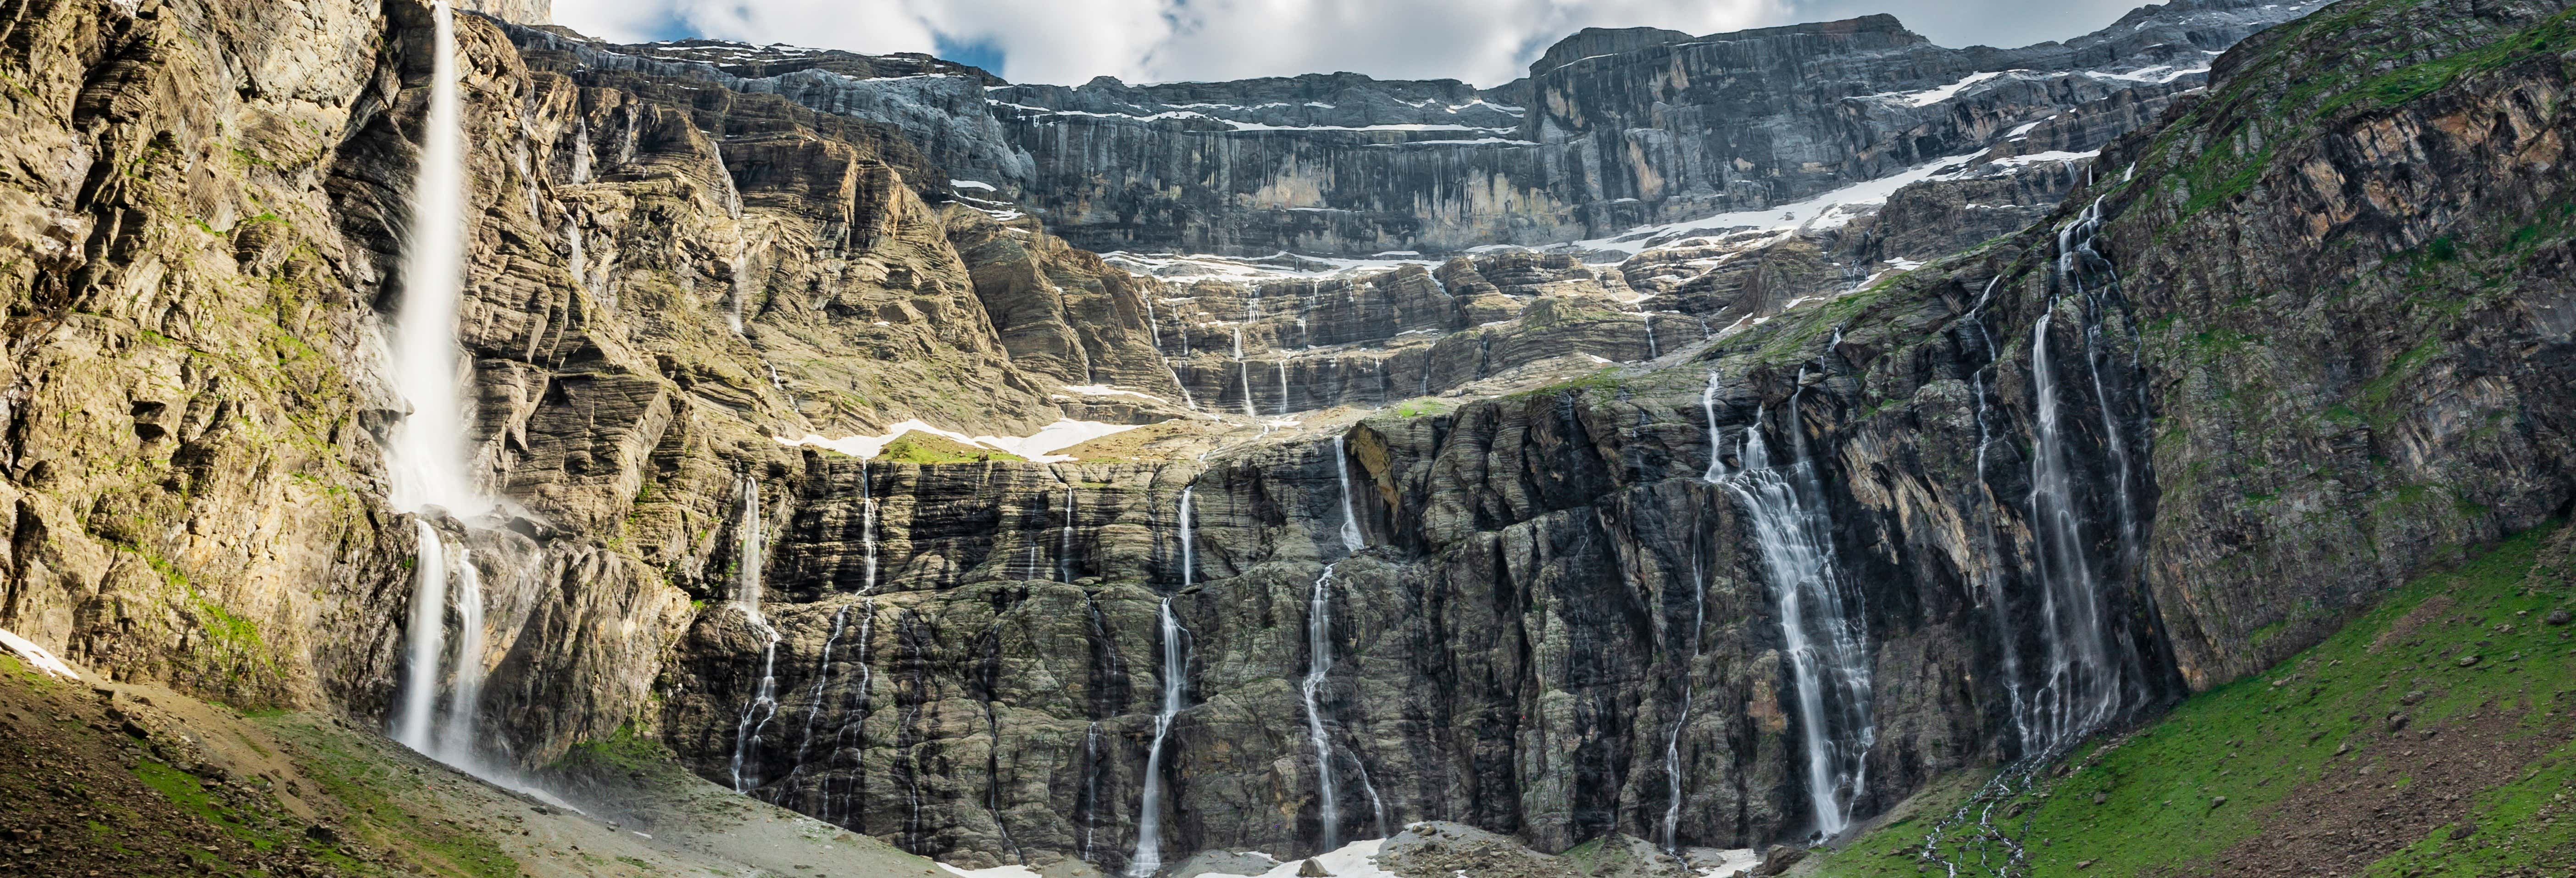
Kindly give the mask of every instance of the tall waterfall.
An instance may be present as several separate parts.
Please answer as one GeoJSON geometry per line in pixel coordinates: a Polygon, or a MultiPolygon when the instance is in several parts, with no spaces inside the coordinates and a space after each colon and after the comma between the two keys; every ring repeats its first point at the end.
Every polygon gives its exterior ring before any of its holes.
{"type": "Polygon", "coordinates": [[[493,506],[477,489],[466,466],[466,409],[457,326],[463,286],[466,182],[463,163],[462,113],[454,46],[453,14],[446,0],[434,6],[435,33],[434,68],[406,245],[401,303],[391,331],[389,375],[411,412],[394,427],[389,454],[392,505],[411,512],[434,506],[461,517],[479,514],[493,506]]]}
{"type": "Polygon", "coordinates": [[[1137,848],[1128,872],[1134,878],[1150,878],[1161,870],[1161,815],[1164,797],[1162,766],[1165,743],[1174,718],[1183,705],[1187,668],[1187,631],[1179,623],[1171,607],[1171,597],[1161,600],[1158,616],[1162,646],[1162,699],[1155,721],[1155,733],[1150,746],[1139,807],[1137,848]]]}
{"type": "Polygon", "coordinates": [[[743,498],[739,525],[740,549],[733,605],[745,617],[746,624],[765,638],[760,682],[753,701],[745,707],[738,724],[735,750],[731,762],[733,788],[738,792],[747,792],[760,784],[755,765],[751,774],[745,775],[748,760],[755,757],[766,729],[777,713],[775,662],[781,635],[765,618],[761,610],[763,553],[758,482],[747,473],[739,479],[743,498]]]}
{"type": "Polygon", "coordinates": [[[1862,598],[1836,575],[1826,503],[1797,416],[1803,385],[1788,402],[1794,456],[1783,466],[1772,465],[1764,436],[1765,414],[1757,412],[1756,423],[1746,429],[1740,471],[1721,473],[1717,482],[1735,496],[1751,520],[1763,570],[1779,607],[1785,650],[1791,667],[1807,764],[1804,772],[1818,834],[1831,839],[1849,827],[1852,804],[1862,787],[1866,755],[1874,743],[1871,676],[1862,598]]]}
{"type": "MultiPolygon", "coordinates": [[[[2114,642],[2112,614],[2104,604],[2109,582],[2086,534],[2088,486],[2072,445],[2081,429],[2066,423],[2067,389],[2052,345],[2058,306],[2053,298],[2033,326],[2031,371],[2035,410],[2028,508],[2041,587],[2037,623],[2046,647],[2045,664],[2029,697],[2023,744],[2025,752],[2047,752],[2074,742],[2115,718],[2128,702],[2125,686],[2135,668],[2135,654],[2114,642]]],[[[2134,534],[2126,444],[2099,369],[2102,302],[2099,288],[2088,289],[2083,280],[2095,262],[2105,262],[2090,246],[2101,219],[2098,201],[2059,231],[2057,277],[2084,318],[2077,335],[2084,343],[2078,352],[2087,366],[2113,485],[2110,511],[2121,551],[2119,570],[2132,569],[2134,534]]]]}
{"type": "Polygon", "coordinates": [[[471,550],[459,549],[453,577],[459,630],[454,652],[454,680],[451,687],[444,729],[437,745],[436,757],[451,764],[463,765],[475,758],[475,735],[481,694],[486,674],[484,663],[485,641],[483,596],[478,569],[473,565],[471,550]]]}
{"type": "MultiPolygon", "coordinates": [[[[1174,718],[1183,705],[1188,658],[1186,629],[1179,624],[1168,596],[1161,601],[1158,618],[1162,640],[1162,701],[1155,720],[1155,733],[1150,746],[1140,800],[1137,849],[1128,869],[1132,878],[1149,878],[1161,869],[1161,815],[1164,792],[1161,764],[1166,739],[1174,718]]],[[[1185,485],[1179,501],[1177,518],[1181,551],[1182,590],[1194,586],[1193,485],[1185,485]]]]}
{"type": "Polygon", "coordinates": [[[1310,655],[1309,669],[1300,689],[1307,714],[1309,738],[1317,759],[1319,800],[1320,850],[1330,851],[1339,848],[1339,824],[1338,791],[1332,766],[1331,746],[1320,712],[1320,690],[1325,683],[1331,666],[1330,617],[1330,586],[1337,565],[1327,564],[1315,582],[1310,601],[1308,628],[1310,655]]]}
{"type": "Polygon", "coordinates": [[[394,718],[393,737],[402,744],[425,754],[433,750],[432,732],[444,646],[445,591],[447,586],[446,557],[440,534],[424,519],[415,519],[418,553],[414,566],[414,584],[406,641],[406,669],[401,702],[394,718]]]}
{"type": "MultiPolygon", "coordinates": [[[[1998,275],[1988,283],[1964,319],[1979,345],[1986,362],[1973,369],[1970,376],[1978,438],[1974,456],[1975,490],[1981,512],[1977,517],[1981,546],[1989,558],[2000,558],[1995,522],[1996,512],[1990,490],[1986,486],[1988,451],[1992,442],[1986,374],[1999,354],[1983,321],[1983,313],[2004,276],[1998,275]]],[[[2006,578],[1989,569],[1982,574],[1990,612],[2000,630],[2002,677],[2019,741],[2026,754],[2034,742],[2028,706],[2023,696],[2019,645],[2014,634],[2005,588],[2006,578]]]]}
{"type": "Polygon", "coordinates": [[[1335,467],[1341,494],[1342,520],[1340,538],[1346,550],[1355,553],[1365,547],[1365,541],[1357,520],[1346,460],[1344,435],[1336,434],[1332,442],[1332,462],[1335,467]]]}
{"type": "MultiPolygon", "coordinates": [[[[480,515],[497,505],[478,489],[466,463],[466,368],[456,335],[463,289],[466,179],[453,12],[446,0],[434,4],[433,73],[406,243],[401,300],[387,345],[388,373],[410,412],[393,429],[387,459],[393,507],[418,514],[440,509],[459,517],[480,515]]],[[[424,519],[416,522],[417,553],[406,637],[406,667],[402,695],[392,721],[392,736],[411,748],[460,767],[471,759],[483,672],[483,598],[470,554],[460,550],[451,569],[443,536],[424,519]],[[447,650],[445,627],[452,572],[457,581],[454,595],[460,620],[455,656],[456,680],[443,729],[438,721],[438,691],[447,650]]]]}
{"type": "Polygon", "coordinates": [[[862,505],[862,542],[864,561],[864,576],[861,594],[873,594],[879,574],[878,537],[879,504],[873,496],[867,462],[863,459],[860,463],[861,476],[859,483],[862,505]]]}
{"type": "Polygon", "coordinates": [[[1691,674],[1698,664],[1702,654],[1701,644],[1705,621],[1706,573],[1695,564],[1693,583],[1693,623],[1690,630],[1690,660],[1681,670],[1682,691],[1678,713],[1668,737],[1664,761],[1668,782],[1668,804],[1661,826],[1665,850],[1676,854],[1680,852],[1677,829],[1683,800],[1682,771],[1678,742],[1689,720],[1695,695],[1691,674]]]}
{"type": "Polygon", "coordinates": [[[1074,545],[1076,533],[1076,500],[1074,487],[1068,483],[1065,490],[1065,502],[1058,549],[1058,564],[1060,581],[1070,583],[1074,580],[1074,545]]]}

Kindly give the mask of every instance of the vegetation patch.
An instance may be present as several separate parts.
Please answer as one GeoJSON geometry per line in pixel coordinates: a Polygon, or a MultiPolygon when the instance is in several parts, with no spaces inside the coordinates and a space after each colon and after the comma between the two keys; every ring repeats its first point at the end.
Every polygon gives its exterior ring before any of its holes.
{"type": "MultiPolygon", "coordinates": [[[[2513,537],[2452,571],[2421,577],[2320,644],[2260,674],[2195,695],[2156,722],[2040,775],[2030,788],[1995,800],[1995,828],[2027,850],[2029,874],[2146,875],[2245,874],[2263,863],[2317,857],[2308,867],[2324,868],[2361,851],[2373,876],[2560,874],[2576,862],[2576,819],[2559,825],[2576,779],[2576,726],[2569,723],[2567,681],[2576,675],[2567,626],[2548,621],[2570,605],[2569,558],[2576,553],[2576,535],[2553,524],[2513,537]]],[[[1883,826],[1824,859],[1820,875],[1914,875],[1928,864],[1919,857],[1928,828],[1918,820],[1883,826]]],[[[2002,848],[1971,822],[1942,836],[1943,849],[1969,858],[2001,856],[2002,848]]]]}

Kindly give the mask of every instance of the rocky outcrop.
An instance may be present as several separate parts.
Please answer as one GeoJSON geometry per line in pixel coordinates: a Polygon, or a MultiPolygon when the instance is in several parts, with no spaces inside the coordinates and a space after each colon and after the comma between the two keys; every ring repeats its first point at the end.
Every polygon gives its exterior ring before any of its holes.
{"type": "MultiPolygon", "coordinates": [[[[1162,467],[959,467],[955,476],[864,466],[808,461],[803,518],[780,537],[846,560],[854,523],[872,521],[887,577],[859,596],[846,563],[781,559],[775,575],[834,579],[791,627],[784,726],[815,723],[810,745],[755,748],[762,791],[964,863],[1077,856],[1116,866],[1134,845],[1132,808],[1161,682],[1155,603],[1168,594],[1186,632],[1187,694],[1166,755],[1171,849],[1309,850],[1319,836],[1315,748],[1300,735],[1308,596],[1324,581],[1335,661],[1322,700],[1345,837],[1423,818],[1455,819],[1551,850],[1615,833],[1654,838],[1671,803],[1662,756],[1670,740],[1686,773],[1675,832],[1686,844],[1753,845],[1797,834],[1809,821],[1794,687],[1750,509],[1702,475],[1743,466],[1748,428],[1781,455],[1802,442],[1821,483],[1833,559],[1864,605],[1876,714],[1858,811],[1883,809],[1934,773],[2060,745],[2033,724],[2100,729],[2314,641],[2386,581],[2564,508],[2563,437],[2554,223],[2557,66],[2545,53],[2401,92],[2356,75],[2322,118],[2261,109],[2353,56],[2366,10],[2316,20],[2253,47],[2165,131],[2121,143],[2073,209],[1986,247],[1727,335],[1683,369],[1637,370],[1425,417],[1376,416],[1346,431],[1347,457],[1317,434],[1162,467]],[[2080,574],[2100,601],[2100,718],[2031,697],[2060,641],[2040,616],[2055,585],[2080,574]],[[2172,146],[2241,124],[2251,168],[2243,181],[2172,146]],[[971,524],[932,549],[896,548],[942,505],[971,524]],[[1339,477],[1347,472],[1363,551],[1342,549],[1339,477]],[[1193,498],[1192,569],[1177,571],[1181,487],[1193,498]],[[2445,175],[2398,178],[2393,154],[2438,163],[2445,175]],[[2325,563],[2334,552],[2337,577],[2293,576],[2277,565],[2325,563]],[[2080,487],[2034,506],[2061,472],[2080,487]],[[2232,535],[2251,525],[2276,534],[2259,548],[2232,535]],[[971,501],[939,478],[976,478],[971,501]],[[2429,290],[2488,289],[2465,303],[2429,290]],[[2461,181],[2517,179],[2509,192],[2461,181]]],[[[748,683],[739,623],[717,617],[692,634],[731,662],[692,675],[730,686],[673,702],[669,729],[703,729],[688,750],[713,768],[748,683]]],[[[2405,44],[2428,60],[2555,26],[2549,7],[2472,10],[2432,2],[2407,13],[2475,24],[2405,44]]]]}
{"type": "MultiPolygon", "coordinates": [[[[979,73],[933,62],[821,57],[804,66],[700,44],[649,57],[467,16],[460,27],[473,210],[460,341],[472,361],[474,465],[511,507],[474,522],[422,513],[487,584],[483,755],[529,765],[614,734],[659,738],[704,777],[956,864],[1129,863],[1147,765],[1160,767],[1166,861],[1213,848],[1295,854],[1436,819],[1496,834],[1400,846],[1422,864],[1637,843],[1743,848],[1806,837],[1824,810],[1876,815],[1940,772],[2051,752],[2316,641],[2392,581],[2569,507],[2571,465],[2564,11],[2558,4],[2422,0],[2340,7],[2260,35],[2220,59],[2204,96],[2062,72],[2129,60],[2187,61],[2277,12],[2179,4],[2065,46],[1951,53],[1874,20],[1762,32],[1729,49],[1647,30],[1579,35],[1520,103],[1576,152],[1652,121],[1605,69],[1654,55],[1713,91],[1666,94],[1699,113],[1793,58],[1845,92],[1774,108],[1917,123],[1921,154],[1996,145],[1876,209],[1751,233],[1679,224],[1620,241],[1616,266],[1565,253],[1498,252],[1330,277],[1146,276],[1079,249],[1015,203],[1040,185],[972,124],[944,143],[903,121],[927,96],[873,119],[813,104],[893,99],[886,72],[981,92],[979,73]],[[1082,454],[1072,463],[863,461],[776,437],[874,435],[909,417],[999,435],[1107,415],[1220,436],[1184,454],[1082,454]],[[1819,718],[1782,585],[1783,509],[1844,597],[1866,724],[1819,718]],[[1987,77],[1942,109],[1880,94],[2012,66],[2061,72],[1987,77]],[[1848,750],[1857,779],[1822,790],[1807,769],[1820,742],[1848,750]],[[2157,113],[2167,121],[2084,162],[2064,155],[2157,113]],[[1158,760],[1151,751],[1167,684],[1180,695],[1158,760]]],[[[9,505],[0,623],[87,665],[249,705],[327,707],[373,721],[393,698],[416,530],[386,504],[382,435],[403,417],[375,351],[398,281],[429,67],[427,6],[314,3],[287,19],[253,3],[31,3],[0,46],[23,107],[0,130],[16,170],[0,179],[0,269],[14,273],[0,495],[9,505]]],[[[1360,140],[1453,87],[1324,78],[1241,85],[1027,90],[1027,101],[1220,102],[1226,90],[1354,95],[1305,121],[1360,140]]],[[[1732,172],[1600,174],[1596,198],[1667,180],[1659,206],[1761,206],[1905,158],[1848,142],[1838,170],[1766,165],[1759,199],[1732,172]]],[[[1297,109],[1153,122],[1121,137],[1235,137],[1297,109]]]]}
{"type": "Polygon", "coordinates": [[[2016,49],[1936,47],[1887,16],[1696,37],[1656,29],[1586,30],[1551,47],[1521,80],[1484,90],[1454,81],[1382,81],[1347,73],[1203,83],[1130,85],[1105,77],[1079,86],[1004,84],[983,71],[919,56],[879,56],[701,41],[614,47],[556,33],[539,36],[601,68],[647,69],[783,96],[816,110],[898,125],[946,169],[1006,205],[1024,205],[1075,246],[1098,250],[1371,255],[1397,251],[1444,253],[1491,244],[1543,245],[1612,235],[1636,226],[1769,207],[1978,150],[2091,152],[2119,134],[2149,123],[2173,95],[2205,84],[2209,57],[2240,39],[2319,5],[2196,0],[2140,9],[2097,34],[2016,49]]]}

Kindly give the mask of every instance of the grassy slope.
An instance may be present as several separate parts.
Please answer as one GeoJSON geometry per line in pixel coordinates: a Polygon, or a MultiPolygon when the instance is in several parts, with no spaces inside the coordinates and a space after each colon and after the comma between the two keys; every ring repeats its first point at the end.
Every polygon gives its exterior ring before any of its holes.
{"type": "MultiPolygon", "coordinates": [[[[2047,773],[2029,792],[1999,800],[1994,824],[2026,843],[2032,875],[2244,874],[2268,847],[2294,847],[2347,812],[2366,809],[2365,823],[2403,836],[2384,839],[2323,839],[2324,850],[2367,852],[2369,875],[2498,875],[2532,867],[2563,875],[2576,861],[2576,821],[2559,822],[2576,770],[2576,734],[2567,720],[2576,669],[2568,627],[2545,624],[2548,611],[2570,605],[2576,529],[2543,528],[2514,538],[2450,572],[2423,577],[2329,640],[2259,675],[2200,694],[2124,740],[2075,757],[2071,771],[2047,773]],[[2441,771],[2445,753],[2476,764],[2467,794],[2409,790],[2419,772],[2441,771]],[[2490,751],[2522,761],[2487,765],[2490,751]],[[2399,712],[2409,721],[2393,731],[2387,718],[2399,712]]],[[[1929,802],[1818,862],[1814,875],[1916,875],[1924,833],[1961,799],[1954,786],[1945,802],[1929,802]]]]}

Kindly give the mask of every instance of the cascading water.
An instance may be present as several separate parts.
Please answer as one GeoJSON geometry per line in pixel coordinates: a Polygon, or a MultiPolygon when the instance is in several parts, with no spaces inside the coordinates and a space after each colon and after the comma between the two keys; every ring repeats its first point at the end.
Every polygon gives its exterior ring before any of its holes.
{"type": "Polygon", "coordinates": [[[1643,318],[1644,332],[1649,350],[1649,360],[1661,357],[1660,349],[1654,328],[1653,318],[1651,314],[1645,314],[1643,318]]]}
{"type": "Polygon", "coordinates": [[[860,462],[861,476],[859,483],[862,505],[862,540],[864,563],[864,576],[861,594],[872,594],[877,584],[879,563],[878,556],[878,502],[873,498],[867,461],[860,462]]]}
{"type": "Polygon", "coordinates": [[[1861,598],[1840,580],[1833,561],[1830,524],[1821,488],[1797,416],[1805,372],[1800,369],[1800,388],[1788,403],[1794,457],[1778,468],[1769,462],[1762,412],[1745,432],[1740,469],[1729,474],[1716,464],[1717,483],[1733,494],[1749,515],[1765,577],[1779,606],[1785,648],[1795,687],[1807,764],[1804,772],[1818,834],[1830,840],[1849,827],[1853,803],[1862,788],[1866,755],[1874,743],[1871,676],[1861,598]]]}
{"type": "Polygon", "coordinates": [[[1290,387],[1287,367],[1288,363],[1283,354],[1283,359],[1276,364],[1280,394],[1279,409],[1278,414],[1284,417],[1290,413],[1290,387]]]}
{"type": "Polygon", "coordinates": [[[1062,528],[1060,532],[1058,552],[1058,564],[1060,581],[1070,583],[1074,578],[1073,554],[1076,531],[1076,502],[1074,488],[1071,484],[1066,486],[1062,528]]]}
{"type": "Polygon", "coordinates": [[[481,496],[467,470],[464,378],[457,333],[463,281],[466,182],[463,163],[462,113],[454,45],[453,12],[444,0],[434,5],[435,43],[431,96],[424,120],[420,164],[414,184],[411,223],[404,262],[402,298],[389,345],[390,375],[411,412],[394,427],[389,450],[392,503],[397,508],[414,512],[434,505],[462,518],[486,511],[493,505],[481,496]]]}
{"type": "Polygon", "coordinates": [[[1332,751],[1320,710],[1320,690],[1325,683],[1332,663],[1330,648],[1329,588],[1337,565],[1327,564],[1313,586],[1308,624],[1310,657],[1309,670],[1300,687],[1307,714],[1309,738],[1316,755],[1318,775],[1320,850],[1329,851],[1339,848],[1339,824],[1338,791],[1332,766],[1332,751]]]}
{"type": "MultiPolygon", "coordinates": [[[[2034,410],[2029,512],[2040,591],[2038,622],[2046,650],[2045,665],[2029,697],[2023,744],[2026,753],[2055,751],[2073,743],[2116,717],[2128,701],[2125,688],[2136,657],[2114,643],[2111,617],[2104,604],[2106,579],[2087,549],[2085,493],[2072,442],[2074,431],[2062,421],[2067,402],[2053,351],[2052,332],[2058,309],[2053,298],[2033,326],[2031,364],[2034,410]]],[[[2078,334],[2102,421],[2104,450],[2113,465],[2113,516],[2122,550],[2122,569],[2129,569],[2133,535],[2128,462],[2124,439],[2098,369],[2099,319],[2105,303],[2082,280],[2093,261],[2105,261],[2091,248],[2091,236],[2099,228],[2099,200],[2058,232],[2057,279],[2079,296],[2078,306],[2085,316],[2078,334]]]]}
{"type": "Polygon", "coordinates": [[[760,785],[756,767],[746,776],[746,765],[756,754],[768,725],[777,713],[775,663],[781,636],[761,611],[763,554],[758,483],[746,473],[739,481],[743,496],[741,518],[737,528],[741,535],[734,603],[747,625],[764,638],[761,678],[753,700],[745,707],[738,722],[736,744],[731,763],[733,787],[738,792],[748,792],[760,785]]]}
{"type": "Polygon", "coordinates": [[[1706,573],[1695,562],[1693,581],[1693,621],[1690,631],[1690,660],[1681,671],[1682,689],[1678,713],[1668,738],[1664,761],[1668,784],[1668,804],[1661,826],[1666,851],[1679,855],[1678,826],[1683,799],[1681,762],[1678,743],[1682,733],[1689,721],[1695,695],[1691,674],[1702,657],[1701,641],[1705,623],[1706,573]]]}
{"type": "MultiPolygon", "coordinates": [[[[466,179],[453,9],[443,0],[433,6],[433,71],[405,250],[401,301],[387,347],[388,373],[410,413],[395,425],[388,450],[391,501],[395,508],[421,515],[438,509],[460,518],[488,513],[496,504],[479,491],[466,463],[466,369],[456,335],[463,291],[466,179]]],[[[406,640],[406,670],[402,697],[392,722],[394,738],[413,749],[462,767],[471,758],[482,678],[482,595],[468,552],[458,551],[460,563],[450,570],[444,537],[424,519],[415,522],[418,552],[406,640]],[[460,623],[455,662],[456,681],[444,730],[435,730],[451,571],[458,580],[455,592],[460,623]]]]}
{"type": "MultiPolygon", "coordinates": [[[[1986,485],[1988,451],[1992,441],[1986,373],[1999,354],[1983,321],[1983,312],[2003,277],[1999,275],[1990,281],[1964,319],[1979,345],[1987,362],[1970,371],[1978,439],[1974,455],[1974,488],[1982,514],[1978,514],[1980,541],[1988,558],[1999,558],[1992,496],[1986,485]]],[[[2013,634],[2004,586],[2006,578],[1989,569],[1981,573],[1991,614],[1999,628],[2002,676],[2020,744],[2026,751],[2033,742],[2027,707],[2022,695],[2019,647],[2013,634]]]]}
{"type": "Polygon", "coordinates": [[[811,744],[814,732],[825,706],[824,700],[831,676],[833,652],[846,627],[846,620],[856,603],[845,604],[834,614],[826,640],[816,666],[816,678],[808,697],[808,717],[797,749],[794,770],[801,771],[811,744]]]}
{"type": "Polygon", "coordinates": [[[446,556],[440,534],[424,519],[415,519],[418,552],[414,566],[414,583],[407,638],[406,672],[401,705],[394,717],[393,738],[406,746],[425,754],[433,748],[432,729],[438,690],[440,661],[444,651],[445,592],[447,587],[446,556]]]}
{"type": "Polygon", "coordinates": [[[1162,700],[1155,719],[1155,733],[1150,746],[1139,805],[1137,849],[1129,867],[1129,875],[1135,878],[1150,878],[1162,869],[1160,829],[1164,792],[1162,770],[1164,747],[1174,718],[1183,705],[1188,660],[1187,631],[1180,625],[1167,595],[1161,602],[1158,615],[1162,646],[1162,700]]]}
{"type": "MultiPolygon", "coordinates": [[[[1163,642],[1162,699],[1150,748],[1140,800],[1137,849],[1128,870],[1132,878],[1149,878],[1162,868],[1160,831],[1163,790],[1161,760],[1171,723],[1184,702],[1188,656],[1186,646],[1187,630],[1180,626],[1168,596],[1161,601],[1158,618],[1163,642]]],[[[1179,498],[1177,519],[1181,552],[1182,591],[1194,587],[1194,564],[1193,503],[1194,485],[1186,485],[1179,498]]]]}
{"type": "Polygon", "coordinates": [[[454,601],[458,615],[458,634],[454,652],[454,680],[451,686],[444,730],[438,742],[434,757],[453,765],[464,765],[474,760],[479,701],[486,674],[483,659],[485,648],[483,597],[479,572],[473,563],[471,550],[459,549],[454,573],[454,601]]]}
{"type": "Polygon", "coordinates": [[[1333,437],[1332,461],[1339,481],[1343,521],[1340,530],[1340,538],[1347,552],[1356,553],[1365,547],[1365,541],[1356,516],[1345,453],[1345,440],[1343,435],[1337,434],[1333,437]]]}

